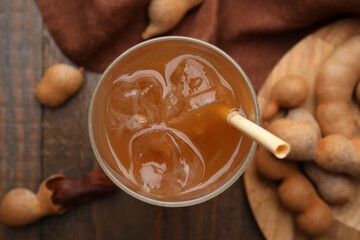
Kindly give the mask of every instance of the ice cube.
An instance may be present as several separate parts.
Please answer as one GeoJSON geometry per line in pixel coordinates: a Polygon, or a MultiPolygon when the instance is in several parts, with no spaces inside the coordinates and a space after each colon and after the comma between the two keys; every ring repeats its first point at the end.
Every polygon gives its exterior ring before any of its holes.
{"type": "Polygon", "coordinates": [[[201,155],[189,138],[182,133],[174,129],[163,127],[159,128],[155,127],[145,129],[135,134],[130,144],[130,153],[133,160],[132,164],[133,174],[134,178],[145,191],[161,196],[165,196],[177,194],[189,189],[199,183],[204,173],[204,162],[201,155]]]}
{"type": "Polygon", "coordinates": [[[208,61],[198,56],[188,54],[182,55],[174,59],[167,64],[165,70],[165,79],[171,83],[171,91],[165,96],[163,108],[165,119],[169,122],[179,121],[183,117],[189,112],[201,107],[221,100],[228,101],[233,95],[231,88],[227,82],[222,77],[208,61]]]}
{"type": "Polygon", "coordinates": [[[136,114],[130,118],[126,123],[126,127],[130,130],[136,131],[139,130],[143,129],[143,128],[147,127],[148,124],[147,119],[145,116],[137,114],[136,114]]]}
{"type": "Polygon", "coordinates": [[[129,75],[123,75],[114,82],[113,89],[109,98],[108,106],[108,110],[110,114],[111,123],[110,124],[111,128],[120,131],[126,128],[132,131],[137,131],[146,127],[152,124],[160,122],[160,116],[159,109],[162,103],[164,85],[166,85],[164,80],[160,73],[152,70],[141,70],[129,75]]]}

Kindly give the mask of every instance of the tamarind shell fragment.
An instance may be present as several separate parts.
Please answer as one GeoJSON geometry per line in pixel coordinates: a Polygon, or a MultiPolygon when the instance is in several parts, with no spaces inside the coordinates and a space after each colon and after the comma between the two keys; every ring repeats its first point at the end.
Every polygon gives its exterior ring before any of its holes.
{"type": "Polygon", "coordinates": [[[101,171],[96,170],[90,172],[83,178],[76,180],[67,177],[63,175],[53,175],[43,181],[40,185],[37,194],[25,188],[17,188],[8,192],[3,199],[0,206],[0,222],[9,226],[24,226],[36,221],[41,218],[48,215],[57,215],[65,212],[78,204],[98,198],[112,193],[118,190],[117,186],[101,171]]]}
{"type": "Polygon", "coordinates": [[[58,179],[47,183],[47,187],[53,191],[51,198],[54,204],[61,206],[62,210],[69,209],[73,207],[78,204],[98,198],[112,193],[118,190],[118,187],[101,171],[91,171],[84,177],[80,179],[76,180],[69,178],[58,179]]]}

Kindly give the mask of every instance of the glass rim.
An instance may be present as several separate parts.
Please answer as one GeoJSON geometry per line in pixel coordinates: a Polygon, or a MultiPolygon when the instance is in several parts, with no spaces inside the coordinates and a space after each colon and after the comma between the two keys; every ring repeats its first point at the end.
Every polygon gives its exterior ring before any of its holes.
{"type": "Polygon", "coordinates": [[[88,131],[92,149],[97,160],[102,169],[111,180],[122,190],[131,196],[137,199],[150,204],[163,207],[182,207],[191,206],[202,203],[215,197],[222,193],[237,181],[244,172],[253,157],[256,149],[257,143],[253,140],[251,147],[247,156],[240,168],[231,179],[221,186],[213,191],[201,197],[194,199],[183,201],[163,201],[144,196],[128,188],[119,181],[111,172],[105,164],[98,151],[95,141],[92,129],[92,121],[93,109],[95,98],[100,87],[107,75],[112,69],[117,64],[125,57],[137,49],[153,43],[164,41],[186,41],[203,45],[223,56],[228,61],[237,69],[243,78],[250,92],[255,108],[255,122],[258,126],[260,123],[260,115],[258,102],[255,91],[248,77],[244,71],[236,61],[221,49],[207,42],[195,38],[180,36],[166,36],[164,37],[159,37],[148,40],[135,45],[118,56],[106,69],[102,74],[100,79],[92,95],[88,113],[88,131]]]}

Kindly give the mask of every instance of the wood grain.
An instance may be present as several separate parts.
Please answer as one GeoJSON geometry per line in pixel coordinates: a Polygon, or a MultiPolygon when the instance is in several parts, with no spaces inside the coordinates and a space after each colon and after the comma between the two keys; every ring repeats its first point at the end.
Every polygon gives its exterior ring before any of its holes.
{"type": "MultiPolygon", "coordinates": [[[[317,73],[321,65],[337,46],[353,36],[360,34],[360,19],[356,18],[349,18],[330,25],[310,35],[293,47],[278,63],[274,68],[260,91],[258,95],[259,103],[262,112],[269,101],[272,86],[282,77],[292,74],[301,76],[306,79],[310,87],[310,94],[306,101],[302,106],[314,114],[315,108],[314,86],[317,73]]],[[[307,239],[296,230],[293,215],[282,207],[277,197],[277,184],[268,181],[262,178],[257,174],[253,162],[245,173],[245,181],[246,189],[252,210],[260,228],[267,239],[307,239]]],[[[341,238],[352,239],[360,239],[360,183],[357,183],[358,196],[357,200],[353,203],[342,206],[332,206],[332,212],[336,221],[331,231],[318,239],[337,239],[341,238]]],[[[285,114],[281,111],[279,115],[285,114]]],[[[359,108],[354,105],[354,109],[359,108]]]]}
{"type": "MultiPolygon", "coordinates": [[[[41,33],[42,23],[40,15],[32,0],[2,0],[0,3],[0,56],[0,196],[4,196],[5,192],[12,188],[22,186],[35,190],[41,178],[41,168],[40,149],[41,137],[40,132],[41,110],[40,106],[34,97],[34,89],[38,80],[41,75],[41,33]]],[[[0,225],[0,239],[39,239],[41,234],[40,231],[40,224],[36,223],[29,227],[14,229],[0,225]]]]}
{"type": "MultiPolygon", "coordinates": [[[[53,64],[61,62],[72,64],[60,51],[45,28],[35,2],[31,0],[1,0],[0,6],[0,98],[0,200],[12,187],[27,187],[35,191],[41,180],[55,173],[63,173],[74,178],[81,177],[94,168],[99,168],[90,147],[87,129],[87,113],[91,95],[95,88],[100,75],[85,71],[85,82],[80,91],[61,107],[52,109],[40,106],[34,97],[34,90],[46,68],[53,64]]],[[[90,203],[84,204],[60,216],[46,217],[39,222],[23,228],[9,228],[0,224],[0,240],[17,239],[44,239],[48,240],[63,239],[89,240],[140,239],[263,239],[250,210],[244,188],[243,177],[230,188],[218,197],[200,205],[176,209],[156,207],[139,201],[120,191],[112,196],[90,203]]]]}
{"type": "MultiPolygon", "coordinates": [[[[42,130],[42,173],[44,178],[57,173],[61,173],[78,179],[94,168],[94,157],[92,157],[90,144],[87,135],[87,112],[93,87],[86,78],[80,91],[60,107],[55,109],[43,107],[42,130]]],[[[46,236],[46,239],[93,239],[93,228],[94,224],[90,203],[76,208],[60,217],[57,216],[44,219],[41,231],[46,236]]],[[[43,40],[43,47],[42,51],[43,57],[43,68],[45,69],[54,64],[59,62],[72,64],[60,51],[57,47],[45,28],[42,34],[43,40]]]]}

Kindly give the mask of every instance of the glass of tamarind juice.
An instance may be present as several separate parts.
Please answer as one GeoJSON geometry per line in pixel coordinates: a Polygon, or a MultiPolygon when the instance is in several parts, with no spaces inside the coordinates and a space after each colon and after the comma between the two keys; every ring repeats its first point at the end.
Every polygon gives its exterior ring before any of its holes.
{"type": "Polygon", "coordinates": [[[203,202],[216,196],[233,184],[242,174],[254,154],[257,143],[226,123],[226,111],[236,111],[255,123],[259,124],[259,110],[255,92],[247,76],[237,63],[223,51],[208,43],[188,37],[161,37],[140,43],[120,55],[107,69],[103,74],[92,97],[89,112],[89,134],[93,150],[99,163],[108,176],[123,190],[134,197],[151,204],[170,207],[188,206],[203,202]]]}

